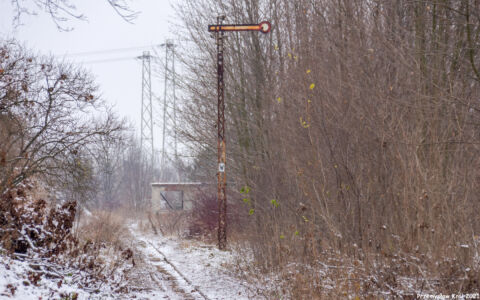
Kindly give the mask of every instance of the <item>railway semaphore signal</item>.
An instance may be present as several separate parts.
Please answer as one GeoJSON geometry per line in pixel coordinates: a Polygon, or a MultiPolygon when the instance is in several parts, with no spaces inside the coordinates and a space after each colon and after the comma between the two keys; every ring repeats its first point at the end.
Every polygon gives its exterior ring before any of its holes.
{"type": "Polygon", "coordinates": [[[209,32],[230,31],[259,31],[263,33],[267,33],[271,31],[271,26],[270,22],[266,21],[264,21],[258,24],[223,24],[210,25],[208,26],[208,30],[209,32]]]}
{"type": "Polygon", "coordinates": [[[217,109],[218,113],[217,126],[218,133],[217,146],[217,155],[218,161],[217,178],[218,182],[217,189],[217,193],[219,210],[218,231],[218,245],[220,250],[226,250],[226,214],[227,209],[226,190],[226,151],[225,128],[225,116],[224,111],[225,107],[224,94],[224,79],[223,75],[224,71],[223,54],[224,47],[223,42],[224,32],[253,31],[257,31],[265,34],[271,31],[271,22],[265,21],[258,24],[222,24],[226,16],[219,16],[217,19],[217,24],[208,25],[208,31],[216,33],[217,51],[217,83],[218,98],[217,109]]]}

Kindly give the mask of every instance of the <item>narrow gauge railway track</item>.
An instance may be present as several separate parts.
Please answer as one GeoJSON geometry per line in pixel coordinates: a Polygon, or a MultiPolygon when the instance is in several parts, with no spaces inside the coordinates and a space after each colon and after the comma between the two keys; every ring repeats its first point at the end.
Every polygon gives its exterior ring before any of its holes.
{"type": "MultiPolygon", "coordinates": [[[[162,251],[151,242],[147,241],[148,244],[157,252],[162,256],[161,261],[165,263],[171,267],[171,269],[179,276],[176,276],[164,268],[162,268],[163,272],[170,273],[171,277],[175,278],[176,277],[181,279],[187,283],[191,288],[191,292],[190,293],[192,297],[192,299],[196,299],[199,297],[195,297],[195,294],[198,294],[202,299],[207,300],[212,300],[202,292],[199,287],[194,285],[191,280],[188,279],[166,256],[162,251]]],[[[187,293],[189,292],[185,291],[183,292],[187,293]]]]}

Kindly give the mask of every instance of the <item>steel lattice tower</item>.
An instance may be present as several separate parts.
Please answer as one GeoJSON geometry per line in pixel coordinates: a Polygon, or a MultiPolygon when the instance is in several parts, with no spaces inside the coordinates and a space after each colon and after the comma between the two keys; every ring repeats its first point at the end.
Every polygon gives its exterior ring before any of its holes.
{"type": "Polygon", "coordinates": [[[141,111],[141,144],[142,150],[146,151],[150,165],[150,167],[153,167],[154,161],[153,127],[152,110],[152,96],[151,73],[151,57],[149,51],[145,51],[142,56],[137,57],[142,60],[142,88],[141,111]]]}
{"type": "Polygon", "coordinates": [[[167,111],[169,106],[171,105],[173,112],[172,120],[174,139],[174,156],[175,162],[177,159],[177,143],[176,122],[177,124],[176,115],[176,95],[175,91],[176,87],[175,79],[176,75],[175,68],[175,44],[170,40],[165,40],[167,41],[159,46],[165,47],[165,54],[164,77],[164,90],[163,105],[162,144],[161,165],[162,169],[166,167],[167,157],[166,148],[166,137],[168,124],[167,115],[171,115],[167,111]]]}

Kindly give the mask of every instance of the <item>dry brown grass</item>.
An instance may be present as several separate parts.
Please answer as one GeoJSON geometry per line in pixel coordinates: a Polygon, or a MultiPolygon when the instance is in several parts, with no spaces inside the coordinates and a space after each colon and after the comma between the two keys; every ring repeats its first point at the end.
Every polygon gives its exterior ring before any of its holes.
{"type": "Polygon", "coordinates": [[[152,231],[155,233],[160,233],[164,235],[168,235],[185,236],[191,214],[191,212],[187,211],[174,211],[166,210],[164,211],[158,211],[154,213],[148,213],[145,215],[145,219],[143,223],[145,223],[144,227],[148,227],[150,231],[152,231]]]}
{"type": "Polygon", "coordinates": [[[125,242],[130,234],[126,225],[126,218],[121,214],[113,212],[98,210],[92,212],[92,216],[84,217],[82,224],[79,226],[77,234],[79,239],[85,241],[89,241],[95,245],[103,244],[117,248],[122,248],[125,244],[125,242]]]}
{"type": "Polygon", "coordinates": [[[78,242],[69,250],[70,263],[81,269],[86,269],[92,274],[92,278],[106,281],[114,279],[116,280],[110,284],[121,290],[128,289],[128,281],[129,273],[135,266],[135,249],[131,243],[132,238],[126,224],[124,215],[119,212],[111,212],[98,210],[92,212],[92,214],[83,218],[77,233],[77,238],[78,242]]]}

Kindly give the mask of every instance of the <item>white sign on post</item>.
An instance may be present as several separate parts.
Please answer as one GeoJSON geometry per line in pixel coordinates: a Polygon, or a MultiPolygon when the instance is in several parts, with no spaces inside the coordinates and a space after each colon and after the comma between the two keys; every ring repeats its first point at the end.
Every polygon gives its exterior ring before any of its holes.
{"type": "Polygon", "coordinates": [[[219,163],[218,171],[222,173],[226,172],[225,171],[225,164],[223,163],[219,163]]]}

